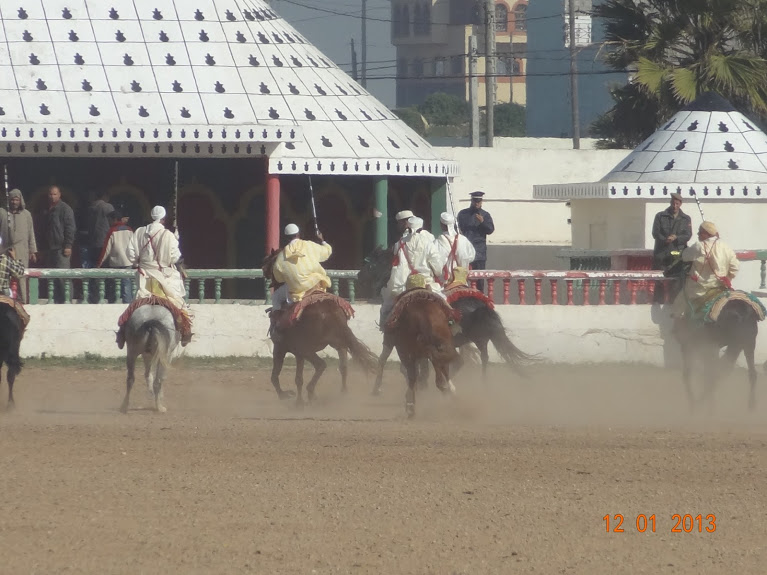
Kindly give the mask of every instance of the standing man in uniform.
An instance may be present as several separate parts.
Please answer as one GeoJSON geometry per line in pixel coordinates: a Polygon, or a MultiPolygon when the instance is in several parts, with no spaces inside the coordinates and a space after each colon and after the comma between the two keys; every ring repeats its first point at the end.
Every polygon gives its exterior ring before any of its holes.
{"type": "MultiPolygon", "coordinates": [[[[662,270],[666,268],[672,263],[673,259],[671,252],[675,251],[682,252],[687,246],[688,241],[692,238],[691,218],[681,210],[682,196],[677,193],[672,193],[669,207],[655,215],[652,231],[652,235],[655,240],[653,255],[654,270],[662,270]]],[[[655,302],[664,302],[665,294],[663,289],[655,289],[655,302]]]]}
{"type": "MultiPolygon", "coordinates": [[[[482,209],[483,197],[486,193],[479,191],[470,193],[471,201],[470,207],[460,211],[457,217],[459,230],[473,245],[476,253],[475,258],[471,265],[472,270],[486,270],[487,250],[486,237],[494,232],[494,225],[491,214],[482,209]]],[[[484,280],[477,280],[477,290],[484,292],[484,280]]]]}

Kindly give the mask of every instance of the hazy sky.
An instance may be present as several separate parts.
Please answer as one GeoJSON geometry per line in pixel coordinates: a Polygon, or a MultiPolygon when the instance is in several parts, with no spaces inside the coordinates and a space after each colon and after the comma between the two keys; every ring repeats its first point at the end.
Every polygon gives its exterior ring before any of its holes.
{"type": "MultiPolygon", "coordinates": [[[[354,38],[358,61],[358,70],[361,70],[361,0],[271,0],[271,7],[285,19],[342,69],[351,75],[351,55],[350,40],[354,38]]],[[[392,78],[396,71],[396,52],[390,41],[390,27],[391,11],[390,0],[367,0],[368,75],[367,89],[384,104],[391,108],[395,106],[395,82],[392,78]],[[383,76],[390,78],[370,79],[383,76]]]]}

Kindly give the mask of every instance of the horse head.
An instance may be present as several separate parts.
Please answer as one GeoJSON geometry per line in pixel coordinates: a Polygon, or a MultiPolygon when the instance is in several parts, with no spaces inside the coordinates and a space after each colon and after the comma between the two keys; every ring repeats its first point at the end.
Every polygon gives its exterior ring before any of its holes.
{"type": "Polygon", "coordinates": [[[391,251],[377,245],[374,251],[365,258],[362,266],[357,276],[359,289],[368,294],[373,298],[378,296],[382,287],[384,287],[388,281],[391,273],[392,261],[391,251]]]}
{"type": "Polygon", "coordinates": [[[270,280],[272,287],[278,287],[282,284],[274,279],[273,272],[273,268],[280,251],[276,249],[272,249],[270,254],[265,257],[262,262],[262,271],[265,279],[270,280]]]}

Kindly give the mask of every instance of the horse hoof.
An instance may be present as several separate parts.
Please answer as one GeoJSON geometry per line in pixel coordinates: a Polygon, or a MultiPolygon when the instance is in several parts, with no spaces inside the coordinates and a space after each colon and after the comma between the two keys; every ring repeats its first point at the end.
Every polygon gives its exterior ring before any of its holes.
{"type": "Polygon", "coordinates": [[[413,419],[415,416],[415,407],[414,403],[407,403],[406,406],[406,412],[408,419],[413,419]]]}
{"type": "Polygon", "coordinates": [[[373,389],[371,393],[372,396],[380,396],[381,394],[380,388],[377,388],[377,387],[373,389]]]}
{"type": "Polygon", "coordinates": [[[123,404],[119,409],[119,411],[123,414],[127,414],[128,412],[128,408],[127,404],[123,404]]]}
{"type": "Polygon", "coordinates": [[[157,412],[161,413],[165,413],[167,412],[167,408],[165,406],[161,405],[158,404],[156,408],[157,412]]]}
{"type": "Polygon", "coordinates": [[[11,412],[15,410],[15,403],[12,401],[7,404],[6,412],[11,412]]]}
{"type": "Polygon", "coordinates": [[[282,400],[293,399],[291,398],[295,397],[295,393],[291,391],[282,391],[278,393],[278,394],[279,399],[282,400]]]}

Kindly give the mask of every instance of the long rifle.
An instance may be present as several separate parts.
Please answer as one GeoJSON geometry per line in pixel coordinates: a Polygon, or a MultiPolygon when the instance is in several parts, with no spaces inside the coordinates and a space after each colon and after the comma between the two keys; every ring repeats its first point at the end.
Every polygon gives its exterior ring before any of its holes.
{"type": "Polygon", "coordinates": [[[308,175],[309,188],[311,201],[312,213],[314,221],[315,234],[319,234],[319,230],[317,216],[316,206],[311,177],[312,176],[308,175]]]}
{"type": "Polygon", "coordinates": [[[447,199],[450,207],[450,211],[454,218],[454,228],[457,234],[459,231],[457,219],[457,216],[454,209],[450,180],[449,176],[446,176],[446,185],[447,199]]]}
{"type": "Polygon", "coordinates": [[[179,183],[179,164],[178,160],[175,160],[174,167],[174,185],[173,208],[173,214],[174,234],[177,240],[180,239],[179,222],[178,205],[179,183]]]}
{"type": "Polygon", "coordinates": [[[694,189],[690,189],[696,202],[701,215],[703,221],[706,221],[701,204],[697,195],[697,194],[694,189]]]}

